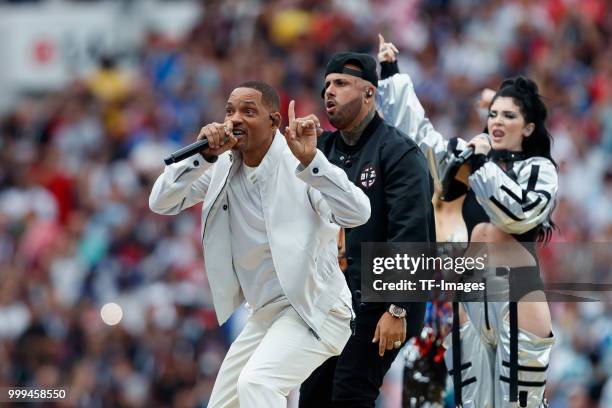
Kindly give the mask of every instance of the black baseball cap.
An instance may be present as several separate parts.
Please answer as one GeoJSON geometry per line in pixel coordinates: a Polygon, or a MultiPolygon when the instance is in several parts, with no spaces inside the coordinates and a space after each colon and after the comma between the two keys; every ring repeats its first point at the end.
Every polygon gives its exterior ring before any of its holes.
{"type": "MultiPolygon", "coordinates": [[[[377,64],[374,58],[367,54],[352,52],[339,52],[332,55],[332,56],[326,67],[325,73],[325,77],[332,73],[338,73],[352,75],[363,79],[371,83],[374,87],[378,86],[377,64]],[[360,71],[355,69],[344,67],[348,64],[357,65],[361,69],[360,71]]],[[[324,97],[325,89],[324,87],[320,96],[324,97]]]]}

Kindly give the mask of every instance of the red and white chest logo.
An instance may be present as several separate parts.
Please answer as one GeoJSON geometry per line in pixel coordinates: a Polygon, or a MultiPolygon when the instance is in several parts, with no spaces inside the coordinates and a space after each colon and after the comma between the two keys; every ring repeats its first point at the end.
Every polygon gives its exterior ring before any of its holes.
{"type": "Polygon", "coordinates": [[[377,175],[374,167],[370,165],[366,165],[362,170],[359,177],[359,182],[363,188],[370,188],[375,184],[377,175]]]}

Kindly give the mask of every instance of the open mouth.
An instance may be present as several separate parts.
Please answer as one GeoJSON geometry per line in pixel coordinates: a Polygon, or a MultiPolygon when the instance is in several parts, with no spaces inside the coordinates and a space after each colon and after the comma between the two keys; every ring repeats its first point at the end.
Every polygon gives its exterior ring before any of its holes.
{"type": "Polygon", "coordinates": [[[246,135],[246,131],[243,129],[238,128],[234,128],[232,131],[233,136],[239,139],[245,136],[246,135]]]}
{"type": "Polygon", "coordinates": [[[504,137],[505,133],[503,130],[499,129],[494,129],[491,135],[493,138],[500,139],[504,137]]]}
{"type": "Polygon", "coordinates": [[[336,103],[335,102],[331,100],[327,100],[325,104],[327,113],[332,113],[334,112],[336,107],[336,103]]]}

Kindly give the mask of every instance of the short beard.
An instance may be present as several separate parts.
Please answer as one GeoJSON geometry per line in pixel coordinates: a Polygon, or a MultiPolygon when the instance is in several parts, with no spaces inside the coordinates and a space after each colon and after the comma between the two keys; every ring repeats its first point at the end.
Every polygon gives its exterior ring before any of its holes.
{"type": "Polygon", "coordinates": [[[328,113],[328,118],[330,122],[335,128],[339,130],[343,130],[352,123],[359,114],[361,110],[363,101],[361,97],[357,96],[352,100],[341,106],[337,104],[335,113],[331,117],[328,113]]]}

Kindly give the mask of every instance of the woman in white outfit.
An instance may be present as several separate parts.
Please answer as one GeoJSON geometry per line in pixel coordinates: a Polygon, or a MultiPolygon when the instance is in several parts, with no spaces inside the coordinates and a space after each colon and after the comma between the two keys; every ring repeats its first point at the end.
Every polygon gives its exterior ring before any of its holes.
{"type": "Polygon", "coordinates": [[[533,81],[521,77],[505,80],[492,98],[485,134],[478,135],[468,142],[460,139],[447,140],[433,128],[416,96],[410,76],[399,73],[395,56],[397,49],[381,37],[379,59],[382,69],[377,103],[386,121],[402,130],[425,151],[432,150],[440,175],[452,155],[456,157],[469,148],[474,150],[465,172],[460,170],[445,192],[446,199],[451,200],[463,196],[462,215],[467,228],[469,241],[497,244],[489,247],[489,255],[496,265],[507,266],[491,270],[492,275],[510,280],[510,301],[494,302],[464,302],[454,304],[454,329],[447,344],[452,342],[452,348],[446,352],[447,365],[454,381],[456,405],[466,407],[545,407],[544,390],[551,349],[554,343],[550,313],[542,288],[534,241],[548,241],[554,225],[551,220],[558,186],[557,166],[550,154],[551,137],[545,126],[547,111],[539,96],[537,86],[533,81]]]}

